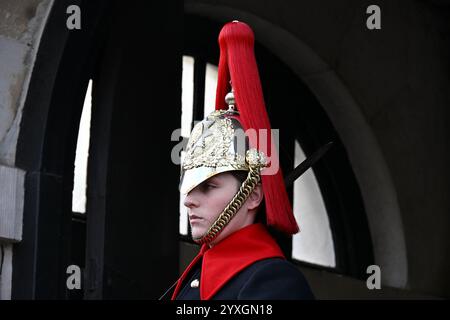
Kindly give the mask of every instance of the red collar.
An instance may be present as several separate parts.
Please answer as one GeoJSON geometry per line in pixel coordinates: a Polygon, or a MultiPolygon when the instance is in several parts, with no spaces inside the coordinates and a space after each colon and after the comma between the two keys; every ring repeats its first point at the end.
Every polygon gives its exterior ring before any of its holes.
{"type": "Polygon", "coordinates": [[[253,224],[237,231],[226,238],[211,248],[206,245],[202,246],[199,253],[190,264],[179,279],[172,298],[175,299],[180,290],[184,280],[190,271],[203,256],[200,284],[200,298],[203,300],[209,300],[231,279],[238,273],[250,265],[257,261],[268,258],[277,257],[284,258],[282,251],[263,225],[261,224],[253,224]]]}

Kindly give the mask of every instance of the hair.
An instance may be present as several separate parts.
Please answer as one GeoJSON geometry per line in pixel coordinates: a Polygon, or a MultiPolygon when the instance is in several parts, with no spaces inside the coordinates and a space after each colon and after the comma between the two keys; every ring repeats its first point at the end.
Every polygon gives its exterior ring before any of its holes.
{"type": "Polygon", "coordinates": [[[243,170],[236,170],[234,171],[230,171],[230,175],[231,174],[242,184],[246,179],[248,175],[248,172],[243,170]]]}
{"type": "MultiPolygon", "coordinates": [[[[266,226],[268,231],[276,241],[279,244],[284,243],[286,235],[272,226],[268,225],[267,222],[266,210],[265,197],[262,201],[257,209],[256,215],[254,223],[260,223],[266,226]]],[[[239,170],[228,172],[233,175],[241,184],[246,180],[248,173],[247,171],[239,170]]],[[[286,256],[289,256],[290,254],[285,247],[281,246],[283,251],[286,256]]]]}
{"type": "MultiPolygon", "coordinates": [[[[257,209],[257,214],[255,220],[255,222],[259,222],[265,224],[266,224],[266,214],[265,205],[265,201],[264,198],[257,209]]],[[[235,170],[237,171],[230,171],[230,175],[231,173],[240,183],[241,184],[245,181],[248,175],[248,171],[239,170],[235,170]]]]}

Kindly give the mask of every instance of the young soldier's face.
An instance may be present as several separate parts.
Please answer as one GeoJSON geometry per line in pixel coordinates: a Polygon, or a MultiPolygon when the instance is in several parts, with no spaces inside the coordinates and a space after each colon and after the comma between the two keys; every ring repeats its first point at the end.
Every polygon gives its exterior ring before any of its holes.
{"type": "MultiPolygon", "coordinates": [[[[189,218],[193,239],[201,238],[205,234],[234,196],[238,190],[241,184],[231,173],[222,173],[210,178],[189,192],[185,199],[184,204],[188,209],[189,218]]],[[[249,216],[245,202],[241,208],[219,235],[213,243],[216,243],[235,231],[249,224],[253,223],[254,215],[249,216]]]]}

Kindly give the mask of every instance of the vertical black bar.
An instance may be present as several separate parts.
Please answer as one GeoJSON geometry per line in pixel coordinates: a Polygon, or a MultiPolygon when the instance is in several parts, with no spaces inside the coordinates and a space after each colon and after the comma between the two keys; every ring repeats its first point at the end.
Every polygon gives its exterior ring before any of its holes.
{"type": "Polygon", "coordinates": [[[84,282],[84,297],[87,299],[101,299],[103,296],[103,280],[104,246],[107,200],[108,160],[109,156],[111,124],[114,104],[114,95],[110,94],[113,92],[116,85],[118,75],[115,71],[120,62],[120,49],[117,47],[105,47],[108,55],[102,59],[97,72],[93,79],[92,94],[91,132],[90,137],[88,166],[87,189],[87,200],[86,251],[86,268],[84,282]]]}
{"type": "Polygon", "coordinates": [[[89,160],[87,230],[87,284],[85,299],[156,299],[174,282],[178,275],[178,200],[179,167],[172,162],[171,155],[172,148],[171,133],[180,126],[181,112],[182,28],[183,6],[182,1],[169,2],[117,1],[112,16],[113,21],[101,60],[101,65],[94,79],[94,93],[90,155],[89,160]],[[142,39],[151,40],[147,51],[142,45],[142,39]],[[148,14],[158,12],[149,19],[148,14]]]}
{"type": "Polygon", "coordinates": [[[204,59],[195,57],[194,68],[194,83],[193,106],[193,121],[201,121],[204,117],[204,106],[205,86],[206,64],[204,59]]]}

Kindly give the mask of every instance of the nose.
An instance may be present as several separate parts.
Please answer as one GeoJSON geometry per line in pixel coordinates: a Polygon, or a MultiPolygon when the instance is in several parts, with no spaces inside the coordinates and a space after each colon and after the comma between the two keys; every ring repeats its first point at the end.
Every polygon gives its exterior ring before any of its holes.
{"type": "Polygon", "coordinates": [[[190,209],[196,207],[198,207],[199,203],[199,202],[196,196],[195,195],[195,191],[193,190],[187,194],[184,200],[184,206],[185,206],[190,209]]]}

